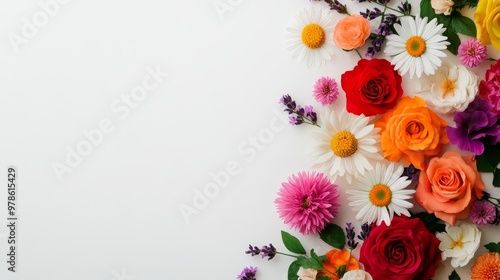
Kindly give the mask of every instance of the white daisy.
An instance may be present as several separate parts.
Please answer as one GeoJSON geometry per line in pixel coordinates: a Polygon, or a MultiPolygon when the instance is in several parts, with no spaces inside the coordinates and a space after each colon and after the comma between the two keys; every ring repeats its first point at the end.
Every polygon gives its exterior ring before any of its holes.
{"type": "Polygon", "coordinates": [[[333,37],[333,13],[326,9],[322,8],[317,5],[309,5],[298,13],[294,23],[291,27],[286,28],[287,47],[291,52],[291,56],[299,61],[306,61],[308,66],[322,66],[333,57],[334,50],[333,37]]]}
{"type": "Polygon", "coordinates": [[[313,156],[317,157],[314,167],[324,169],[325,173],[330,175],[334,182],[338,176],[344,176],[350,184],[352,177],[364,176],[365,170],[372,170],[374,165],[369,161],[377,161],[383,159],[380,152],[380,141],[379,128],[375,128],[373,124],[367,125],[370,119],[362,115],[359,116],[346,112],[345,109],[339,114],[328,109],[322,119],[321,129],[315,132],[315,137],[318,143],[312,154],[313,156]]]}
{"type": "Polygon", "coordinates": [[[389,226],[395,214],[400,215],[410,216],[408,209],[414,207],[411,203],[405,200],[412,198],[416,190],[409,190],[405,189],[411,182],[408,177],[402,176],[404,169],[401,165],[395,172],[394,170],[395,166],[392,162],[388,167],[377,162],[376,168],[364,176],[357,177],[351,186],[354,190],[347,190],[346,193],[350,195],[347,200],[353,201],[348,204],[352,207],[354,211],[358,211],[356,219],[369,224],[376,222],[379,226],[383,220],[389,226]]]}
{"type": "Polygon", "coordinates": [[[428,22],[428,18],[420,19],[418,16],[415,20],[411,17],[405,17],[401,19],[401,25],[397,24],[393,25],[397,33],[386,36],[387,42],[384,52],[393,58],[391,62],[400,73],[402,75],[409,71],[411,79],[415,74],[420,78],[423,72],[427,75],[434,74],[435,70],[441,65],[441,58],[446,57],[446,55],[443,51],[449,43],[446,36],[442,35],[445,30],[442,24],[437,24],[437,19],[435,18],[428,22]]]}

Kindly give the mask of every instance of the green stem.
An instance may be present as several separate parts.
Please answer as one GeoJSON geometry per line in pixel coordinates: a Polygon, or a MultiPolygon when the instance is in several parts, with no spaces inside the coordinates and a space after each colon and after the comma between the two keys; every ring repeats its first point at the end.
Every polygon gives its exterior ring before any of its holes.
{"type": "Polygon", "coordinates": [[[358,55],[361,60],[363,58],[357,49],[354,49],[358,55]]]}
{"type": "Polygon", "coordinates": [[[291,257],[295,258],[299,257],[297,256],[285,253],[279,252],[275,252],[278,254],[291,257]]]}

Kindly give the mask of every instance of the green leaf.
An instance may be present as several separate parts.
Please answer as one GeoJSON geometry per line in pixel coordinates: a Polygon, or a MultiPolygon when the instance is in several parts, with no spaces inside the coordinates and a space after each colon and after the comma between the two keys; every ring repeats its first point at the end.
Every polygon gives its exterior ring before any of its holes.
{"type": "Polygon", "coordinates": [[[345,244],[345,235],[343,229],[339,226],[335,224],[328,224],[320,233],[320,238],[325,242],[335,248],[342,249],[344,248],[345,244]]]}
{"type": "Polygon", "coordinates": [[[495,169],[495,167],[491,165],[491,164],[483,153],[483,155],[477,156],[475,157],[476,161],[476,166],[479,172],[493,172],[495,169]]]}
{"type": "Polygon", "coordinates": [[[476,37],[476,27],[474,22],[469,18],[456,11],[453,11],[450,16],[451,18],[451,23],[450,27],[456,31],[457,32],[468,36],[475,37],[476,37]]]}
{"type": "Polygon", "coordinates": [[[297,274],[300,268],[301,267],[299,262],[296,260],[291,263],[288,269],[288,280],[298,280],[298,276],[297,274]]]}
{"type": "Polygon", "coordinates": [[[494,146],[490,145],[485,145],[485,149],[483,153],[483,154],[476,156],[476,162],[478,170],[478,171],[483,172],[493,172],[498,164],[500,163],[500,143],[494,146]]]}
{"type": "Polygon", "coordinates": [[[317,270],[322,270],[323,268],[323,263],[326,259],[326,256],[318,256],[314,251],[312,248],[310,252],[311,256],[312,257],[302,256],[297,257],[297,259],[301,267],[305,269],[311,268],[317,270]]]}
{"type": "Polygon", "coordinates": [[[455,270],[453,270],[448,279],[451,280],[461,280],[461,279],[455,270]]]}
{"type": "Polygon", "coordinates": [[[459,37],[457,33],[451,28],[449,28],[447,27],[446,31],[442,34],[448,38],[447,40],[450,44],[447,47],[447,48],[452,54],[457,55],[458,53],[458,47],[459,47],[461,42],[459,37]]]}
{"type": "Polygon", "coordinates": [[[422,0],[420,3],[420,17],[422,18],[427,17],[430,19],[436,17],[435,11],[434,10],[431,5],[431,0],[422,0]]]}
{"type": "Polygon", "coordinates": [[[489,250],[489,252],[493,253],[495,252],[500,253],[500,242],[496,243],[491,242],[489,243],[484,245],[485,248],[489,250]]]}
{"type": "Polygon", "coordinates": [[[291,252],[298,254],[306,254],[306,252],[300,241],[295,237],[288,233],[284,231],[281,231],[282,240],[286,248],[291,252]]]}
{"type": "Polygon", "coordinates": [[[332,278],[327,276],[320,276],[315,279],[317,280],[332,280],[332,278]]]}
{"type": "Polygon", "coordinates": [[[500,169],[496,169],[493,174],[493,180],[492,185],[495,187],[500,187],[500,169]]]}
{"type": "Polygon", "coordinates": [[[412,218],[417,218],[421,219],[424,224],[429,231],[434,234],[437,232],[444,232],[445,230],[445,224],[433,214],[430,214],[426,212],[414,213],[410,212],[412,218]]]}

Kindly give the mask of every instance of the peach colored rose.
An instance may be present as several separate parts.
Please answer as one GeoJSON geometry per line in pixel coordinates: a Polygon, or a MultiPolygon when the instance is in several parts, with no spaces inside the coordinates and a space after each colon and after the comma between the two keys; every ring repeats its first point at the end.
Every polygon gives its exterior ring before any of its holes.
{"type": "Polygon", "coordinates": [[[454,4],[454,2],[450,0],[431,0],[431,5],[433,9],[434,9],[436,14],[440,14],[449,15],[451,14],[452,8],[454,4]]]}
{"type": "Polygon", "coordinates": [[[435,113],[427,107],[425,101],[418,97],[404,97],[398,100],[396,107],[384,113],[380,119],[375,123],[375,127],[381,128],[381,144],[384,156],[387,160],[395,162],[402,160],[407,165],[412,164],[418,169],[424,169],[425,165],[425,157],[437,156],[441,151],[443,146],[449,142],[445,129],[448,123],[442,119],[435,113]]]}
{"type": "Polygon", "coordinates": [[[470,208],[474,202],[482,196],[482,191],[485,190],[485,186],[480,175],[477,170],[475,160],[470,156],[462,156],[458,153],[454,151],[446,151],[441,158],[436,157],[431,160],[426,170],[420,173],[418,187],[417,185],[415,196],[416,201],[430,213],[434,213],[438,218],[454,226],[457,219],[464,219],[468,217],[470,208]]]}
{"type": "Polygon", "coordinates": [[[334,41],[337,46],[345,50],[352,50],[357,48],[363,45],[369,36],[371,32],[371,27],[369,21],[363,17],[359,15],[351,15],[346,17],[339,21],[335,27],[334,32],[334,41]]]}

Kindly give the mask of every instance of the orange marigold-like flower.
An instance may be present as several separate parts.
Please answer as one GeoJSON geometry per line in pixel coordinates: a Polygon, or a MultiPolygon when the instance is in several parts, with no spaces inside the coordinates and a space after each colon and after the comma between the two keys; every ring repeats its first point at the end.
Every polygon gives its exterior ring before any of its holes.
{"type": "Polygon", "coordinates": [[[317,276],[327,276],[334,280],[340,279],[336,273],[338,268],[343,265],[346,265],[347,271],[359,269],[359,264],[356,259],[352,256],[350,252],[346,250],[338,250],[334,249],[326,253],[327,258],[323,264],[323,270],[319,272],[317,276]]]}
{"type": "Polygon", "coordinates": [[[418,97],[404,97],[399,100],[395,108],[384,113],[380,119],[375,123],[375,127],[381,128],[381,144],[384,156],[387,160],[395,162],[402,160],[407,165],[412,164],[418,169],[424,169],[425,165],[424,158],[438,155],[441,151],[443,146],[449,142],[445,129],[448,123],[442,119],[435,113],[431,109],[427,108],[424,100],[418,97]]]}
{"type": "Polygon", "coordinates": [[[500,253],[485,253],[478,258],[475,263],[471,269],[470,276],[471,274],[471,280],[500,280],[500,253]]]}

